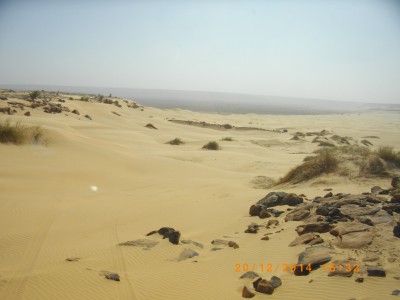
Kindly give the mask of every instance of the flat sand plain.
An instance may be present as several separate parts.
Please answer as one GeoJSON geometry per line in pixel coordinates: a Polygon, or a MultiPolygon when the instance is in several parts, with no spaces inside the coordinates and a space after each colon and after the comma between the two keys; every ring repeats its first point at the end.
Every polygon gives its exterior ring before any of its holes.
{"type": "MultiPolygon", "coordinates": [[[[328,131],[360,141],[366,136],[379,137],[369,139],[375,148],[381,145],[400,147],[400,114],[379,112],[335,115],[227,115],[200,113],[178,109],[164,110],[148,107],[133,109],[121,101],[122,106],[69,100],[70,95],[59,95],[67,100],[62,105],[79,111],[80,115],[69,113],[49,114],[40,109],[27,108],[10,116],[0,114],[0,120],[41,126],[47,145],[0,145],[0,300],[104,299],[242,299],[242,287],[252,281],[238,278],[243,272],[236,272],[235,264],[296,263],[298,255],[306,246],[287,247],[297,235],[294,229],[302,222],[284,222],[284,215],[279,217],[280,225],[270,229],[270,240],[266,241],[244,231],[250,223],[268,221],[249,216],[249,207],[271,191],[283,191],[306,195],[308,199],[324,195],[329,187],[336,193],[366,193],[375,185],[390,187],[389,178],[346,178],[336,174],[326,175],[303,183],[263,188],[253,182],[258,175],[275,181],[319,147],[309,139],[291,140],[294,132],[328,131]],[[146,233],[164,226],[172,227],[181,232],[181,238],[201,243],[203,248],[190,244],[174,245],[157,235],[146,237],[146,233]],[[267,130],[225,130],[174,123],[171,119],[260,128],[267,130]],[[157,241],[157,245],[150,249],[117,245],[122,242],[146,238],[157,241]],[[227,248],[212,252],[214,238],[233,240],[239,245],[239,249],[227,248]],[[177,262],[179,254],[188,247],[200,255],[177,262]],[[218,141],[222,150],[209,152],[201,147],[209,141],[218,141]],[[106,271],[120,274],[120,282],[105,279],[103,275],[106,271]],[[186,143],[176,146],[165,143],[177,137],[186,143]],[[32,112],[30,117],[22,115],[27,111],[32,112]],[[158,129],[144,127],[149,123],[158,129]],[[220,141],[229,136],[233,141],[220,141]],[[84,118],[87,113],[93,120],[84,118]],[[77,261],[65,261],[75,257],[77,261]]],[[[385,278],[365,277],[364,283],[355,283],[354,278],[331,277],[321,268],[306,276],[297,276],[279,269],[271,273],[261,272],[263,278],[269,279],[273,275],[279,276],[284,284],[271,295],[256,294],[256,299],[391,299],[391,291],[400,287],[400,281],[393,278],[400,274],[400,258],[390,263],[385,256],[380,259],[388,274],[385,278]]],[[[399,249],[400,241],[387,240],[388,245],[399,249]]],[[[355,256],[363,254],[352,251],[355,256]]]]}

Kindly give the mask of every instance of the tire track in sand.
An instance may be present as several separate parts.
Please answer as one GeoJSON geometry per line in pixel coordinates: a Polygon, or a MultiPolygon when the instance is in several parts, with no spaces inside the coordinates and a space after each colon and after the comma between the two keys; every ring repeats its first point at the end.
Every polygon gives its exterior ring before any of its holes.
{"type": "Polygon", "coordinates": [[[119,299],[124,300],[136,300],[137,297],[134,291],[134,288],[128,275],[125,258],[122,252],[122,248],[116,245],[120,242],[118,235],[118,221],[116,218],[115,221],[110,225],[111,227],[110,233],[112,246],[111,250],[114,269],[115,268],[121,272],[122,272],[123,278],[118,284],[118,289],[119,299]]]}

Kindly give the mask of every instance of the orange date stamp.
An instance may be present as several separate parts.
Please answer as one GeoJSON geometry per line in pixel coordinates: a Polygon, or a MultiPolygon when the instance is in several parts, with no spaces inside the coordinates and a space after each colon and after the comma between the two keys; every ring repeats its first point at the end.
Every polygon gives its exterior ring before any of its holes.
{"type": "Polygon", "coordinates": [[[344,264],[340,264],[326,263],[320,266],[313,266],[310,264],[298,264],[290,263],[292,264],[284,263],[258,263],[260,264],[252,263],[236,263],[234,267],[234,271],[240,273],[250,271],[255,271],[263,273],[278,272],[282,272],[286,273],[291,272],[291,273],[307,271],[309,272],[313,270],[318,268],[322,268],[325,272],[352,272],[360,273],[360,265],[356,263],[351,263],[349,262],[344,264]]]}

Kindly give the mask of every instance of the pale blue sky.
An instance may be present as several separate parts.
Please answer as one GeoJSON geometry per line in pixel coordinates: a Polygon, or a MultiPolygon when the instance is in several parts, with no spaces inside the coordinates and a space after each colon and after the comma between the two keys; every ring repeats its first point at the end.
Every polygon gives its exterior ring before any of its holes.
{"type": "Polygon", "coordinates": [[[0,0],[0,83],[115,87],[213,91],[356,101],[392,102],[400,103],[400,1],[373,0],[347,0],[207,1],[125,1],[55,0],[51,1],[29,0],[0,0]]]}

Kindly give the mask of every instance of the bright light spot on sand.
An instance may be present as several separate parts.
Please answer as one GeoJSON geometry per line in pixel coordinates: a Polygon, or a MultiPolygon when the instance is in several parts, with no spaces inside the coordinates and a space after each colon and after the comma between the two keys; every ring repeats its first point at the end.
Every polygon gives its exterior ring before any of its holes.
{"type": "Polygon", "coordinates": [[[92,185],[91,184],[90,189],[95,192],[98,190],[98,187],[94,185],[92,185]]]}

